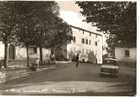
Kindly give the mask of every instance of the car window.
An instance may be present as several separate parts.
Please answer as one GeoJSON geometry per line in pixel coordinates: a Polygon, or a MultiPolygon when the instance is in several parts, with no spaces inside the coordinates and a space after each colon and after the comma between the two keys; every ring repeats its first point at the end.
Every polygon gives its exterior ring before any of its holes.
{"type": "Polygon", "coordinates": [[[104,64],[114,65],[117,65],[117,62],[113,60],[106,60],[105,59],[104,64]]]}

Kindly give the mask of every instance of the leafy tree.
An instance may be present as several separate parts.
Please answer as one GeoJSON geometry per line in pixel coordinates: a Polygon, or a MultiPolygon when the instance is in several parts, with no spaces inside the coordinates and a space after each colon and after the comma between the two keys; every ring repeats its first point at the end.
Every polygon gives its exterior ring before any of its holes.
{"type": "Polygon", "coordinates": [[[8,45],[16,41],[15,29],[16,19],[17,17],[15,12],[14,5],[13,3],[5,2],[0,2],[0,42],[1,40],[4,44],[5,49],[4,52],[5,50],[4,54],[5,52],[4,59],[4,67],[7,68],[8,54],[8,45]]]}
{"type": "Polygon", "coordinates": [[[135,47],[136,45],[136,2],[99,2],[81,1],[83,2],[77,1],[79,2],[76,2],[81,9],[82,9],[81,12],[86,18],[85,20],[88,22],[92,23],[93,26],[97,26],[99,30],[99,31],[103,31],[105,33],[109,34],[110,36],[107,41],[109,45],[114,47],[115,46],[119,46],[131,47],[135,47]]]}
{"type": "MultiPolygon", "coordinates": [[[[42,62],[42,48],[44,44],[43,44],[45,37],[45,36],[50,28],[48,27],[52,25],[53,17],[57,16],[58,14],[58,8],[57,3],[56,3],[52,1],[49,2],[15,2],[16,4],[16,10],[17,8],[16,14],[20,15],[19,16],[18,21],[19,19],[19,23],[18,23],[20,30],[19,35],[18,33],[19,41],[23,43],[22,44],[26,46],[27,50],[27,61],[29,58],[28,51],[28,47],[31,45],[35,45],[35,46],[40,48],[40,62],[42,62]]],[[[27,63],[29,66],[29,61],[27,63]]]]}
{"type": "Polygon", "coordinates": [[[36,26],[35,30],[36,29],[37,36],[37,40],[40,42],[36,42],[36,46],[38,46],[40,50],[40,63],[42,63],[43,59],[42,54],[43,56],[43,52],[42,49],[44,46],[44,41],[47,39],[51,39],[47,37],[46,36],[50,33],[48,32],[52,29],[51,27],[56,24],[53,23],[54,18],[57,16],[58,16],[59,12],[59,8],[56,2],[52,2],[52,1],[50,2],[33,2],[33,3],[32,7],[33,6],[35,11],[33,12],[35,12],[34,16],[35,14],[34,19],[36,20],[32,20],[36,23],[37,28],[36,26]]]}
{"type": "MultiPolygon", "coordinates": [[[[68,24],[64,22],[63,21],[63,20],[58,17],[59,9],[59,8],[56,2],[52,1],[46,2],[31,2],[33,1],[28,2],[24,1],[20,2],[16,1],[12,2],[13,1],[6,1],[8,2],[4,2],[0,3],[0,12],[1,10],[0,19],[1,23],[0,26],[1,31],[0,33],[1,37],[0,41],[1,40],[5,43],[6,47],[5,48],[7,49],[8,44],[13,42],[24,47],[26,47],[27,55],[27,66],[29,66],[29,57],[28,48],[33,45],[40,48],[40,61],[42,61],[42,48],[49,48],[54,47],[58,45],[62,45],[68,38],[69,40],[69,34],[66,33],[69,32],[70,28],[68,24]]],[[[4,51],[6,51],[5,53],[6,55],[5,60],[7,60],[7,50],[4,51]]]]}
{"type": "MultiPolygon", "coordinates": [[[[18,21],[19,19],[19,27],[20,31],[18,35],[20,43],[21,41],[22,43],[22,44],[26,46],[27,50],[27,61],[29,58],[28,52],[28,48],[30,45],[34,45],[37,47],[39,47],[40,51],[40,62],[41,64],[43,59],[42,57],[43,51],[42,53],[42,48],[53,48],[58,45],[61,45],[71,38],[67,33],[69,33],[70,29],[69,25],[67,23],[63,22],[63,20],[58,17],[59,12],[59,8],[57,4],[57,3],[50,1],[52,2],[28,2],[16,3],[17,7],[17,12],[16,12],[19,16],[18,21]]],[[[26,63],[29,64],[29,62],[26,63]]]]}
{"type": "Polygon", "coordinates": [[[27,59],[27,66],[29,66],[29,48],[30,46],[34,46],[36,41],[34,40],[36,40],[34,30],[33,32],[34,28],[34,24],[31,23],[31,19],[30,21],[29,18],[27,19],[23,19],[25,20],[21,22],[23,23],[18,24],[18,29],[19,27],[17,35],[18,39],[18,42],[21,46],[26,47],[27,59]]]}
{"type": "Polygon", "coordinates": [[[59,17],[55,17],[55,19],[53,21],[55,25],[54,26],[50,31],[50,33],[48,37],[51,37],[51,39],[46,39],[45,42],[46,40],[45,47],[48,48],[52,48],[53,51],[62,46],[68,43],[69,43],[69,42],[72,38],[71,33],[71,29],[70,25],[69,25],[60,18],[59,17]]]}

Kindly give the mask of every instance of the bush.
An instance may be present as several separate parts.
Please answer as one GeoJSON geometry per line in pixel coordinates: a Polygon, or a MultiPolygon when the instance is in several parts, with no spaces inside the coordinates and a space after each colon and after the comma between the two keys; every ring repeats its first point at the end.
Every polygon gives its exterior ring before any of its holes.
{"type": "Polygon", "coordinates": [[[30,68],[30,70],[35,71],[37,70],[37,68],[32,66],[28,68],[30,68]]]}
{"type": "Polygon", "coordinates": [[[37,65],[32,63],[30,67],[29,68],[30,70],[35,71],[37,70],[37,65]]]}

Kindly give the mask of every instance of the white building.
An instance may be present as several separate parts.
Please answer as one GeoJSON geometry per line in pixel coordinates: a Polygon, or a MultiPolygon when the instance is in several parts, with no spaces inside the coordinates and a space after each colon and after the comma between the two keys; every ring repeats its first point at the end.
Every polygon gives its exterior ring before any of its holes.
{"type": "Polygon", "coordinates": [[[71,25],[72,31],[73,40],[69,43],[68,44],[63,46],[64,47],[59,48],[59,50],[56,50],[56,53],[60,55],[62,53],[64,57],[69,59],[73,57],[71,56],[75,56],[77,53],[81,53],[80,54],[79,60],[82,61],[89,61],[89,62],[101,64],[102,62],[102,48],[103,38],[101,34],[99,34],[83,29],[78,27],[72,26],[71,25]]]}
{"type": "MultiPolygon", "coordinates": [[[[12,45],[9,45],[8,52],[8,59],[11,60],[21,60],[26,59],[27,55],[26,52],[26,48],[20,47],[16,47],[12,45]]],[[[32,47],[32,49],[30,46],[29,51],[29,53],[30,57],[34,57],[34,55],[39,56],[40,56],[39,53],[39,48],[32,47]]],[[[3,59],[4,57],[4,45],[0,40],[0,59],[3,59]]],[[[49,49],[42,48],[44,49],[42,49],[43,51],[43,59],[45,59],[47,55],[49,55],[51,53],[49,49]]]]}
{"type": "Polygon", "coordinates": [[[136,48],[126,48],[116,47],[115,50],[115,57],[119,60],[117,61],[128,62],[136,62],[136,56],[137,52],[136,54],[136,48]]]}

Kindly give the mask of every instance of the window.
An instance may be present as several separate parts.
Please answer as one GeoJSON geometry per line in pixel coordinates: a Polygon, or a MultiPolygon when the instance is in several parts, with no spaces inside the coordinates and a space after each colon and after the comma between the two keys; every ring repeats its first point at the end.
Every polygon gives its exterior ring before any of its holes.
{"type": "Polygon", "coordinates": [[[84,35],[84,30],[83,33],[84,35]]]}
{"type": "Polygon", "coordinates": [[[95,43],[96,47],[97,45],[97,40],[95,43]]]}
{"type": "Polygon", "coordinates": [[[129,57],[130,55],[130,54],[129,50],[125,50],[125,57],[129,57]]]}
{"type": "Polygon", "coordinates": [[[89,45],[91,45],[91,40],[89,40],[89,45]]]}
{"type": "Polygon", "coordinates": [[[82,42],[84,45],[84,38],[82,38],[82,42]]]}
{"type": "Polygon", "coordinates": [[[86,44],[88,44],[88,39],[86,39],[86,44]]]}
{"type": "Polygon", "coordinates": [[[91,36],[91,32],[90,31],[89,36],[91,36]]]}
{"type": "Polygon", "coordinates": [[[73,42],[76,42],[76,39],[74,35],[73,38],[73,42]]]}

